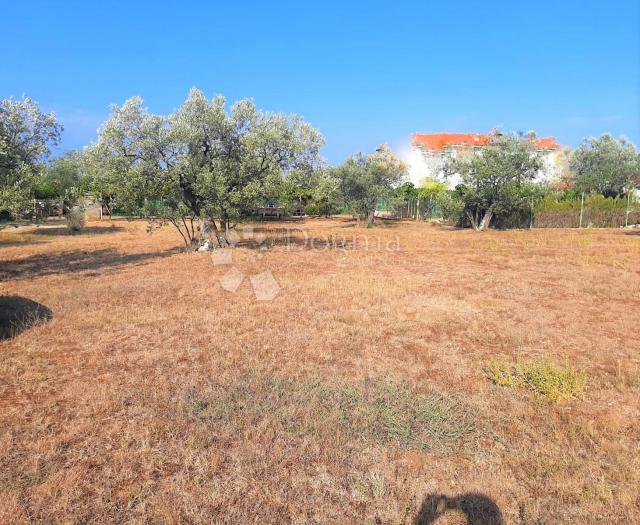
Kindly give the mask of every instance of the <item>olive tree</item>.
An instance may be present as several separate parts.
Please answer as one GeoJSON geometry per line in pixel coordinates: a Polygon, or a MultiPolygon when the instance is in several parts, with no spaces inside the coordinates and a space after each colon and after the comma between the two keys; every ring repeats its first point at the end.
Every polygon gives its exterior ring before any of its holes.
{"type": "Polygon", "coordinates": [[[606,197],[618,197],[630,190],[640,175],[640,157],[634,145],[623,137],[617,140],[607,133],[600,137],[585,139],[581,145],[573,152],[570,163],[571,167],[575,173],[575,186],[579,191],[600,193],[606,197]]]}
{"type": "Polygon", "coordinates": [[[504,135],[494,137],[489,145],[470,155],[458,157],[450,157],[445,163],[445,175],[460,174],[462,182],[460,191],[464,207],[464,212],[474,230],[479,231],[488,228],[493,217],[499,215],[503,217],[521,209],[526,203],[528,183],[534,179],[542,167],[541,155],[536,151],[534,143],[530,138],[516,135],[504,135]]]}
{"type": "Polygon", "coordinates": [[[406,165],[395,156],[387,146],[382,146],[374,153],[366,156],[361,153],[350,157],[342,164],[334,169],[334,176],[340,181],[342,193],[346,204],[359,218],[365,219],[368,225],[373,223],[377,205],[381,199],[391,196],[394,190],[402,181],[406,175],[407,169],[406,165]]]}
{"type": "Polygon", "coordinates": [[[78,151],[68,151],[63,156],[53,159],[47,164],[41,177],[34,189],[35,198],[44,199],[56,199],[61,202],[63,209],[67,211],[72,208],[87,191],[89,182],[86,177],[83,170],[82,154],[78,151]]]}
{"type": "Polygon", "coordinates": [[[253,101],[245,100],[235,103],[228,112],[225,97],[219,96],[209,100],[198,89],[192,89],[184,103],[172,114],[166,117],[150,114],[137,97],[114,109],[111,117],[101,129],[98,142],[89,153],[90,161],[96,180],[111,192],[118,205],[127,209],[137,209],[147,216],[169,221],[178,229],[187,247],[197,247],[210,239],[220,246],[228,245],[227,234],[232,222],[255,208],[264,197],[270,182],[291,172],[312,169],[319,160],[319,150],[323,143],[322,136],[299,116],[264,112],[257,109],[253,101]]]}
{"type": "Polygon", "coordinates": [[[33,195],[34,188],[42,171],[42,164],[50,154],[51,147],[59,145],[62,127],[57,121],[54,113],[46,113],[41,110],[38,104],[28,97],[18,100],[10,98],[0,100],[0,210],[6,210],[15,213],[25,206],[33,195]]]}
{"type": "Polygon", "coordinates": [[[317,214],[328,217],[338,212],[343,202],[340,181],[334,175],[331,169],[320,170],[317,176],[313,190],[312,199],[312,204],[317,214]]]}

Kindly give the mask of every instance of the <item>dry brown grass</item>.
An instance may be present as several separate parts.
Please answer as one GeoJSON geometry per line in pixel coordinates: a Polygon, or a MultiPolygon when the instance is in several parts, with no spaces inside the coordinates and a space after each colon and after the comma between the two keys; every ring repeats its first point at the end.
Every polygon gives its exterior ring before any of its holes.
{"type": "Polygon", "coordinates": [[[70,236],[63,227],[0,231],[0,295],[23,296],[51,308],[54,318],[0,344],[0,523],[385,523],[431,523],[441,506],[445,514],[438,523],[464,523],[465,508],[498,509],[506,523],[640,523],[640,330],[640,236],[612,230],[460,231],[409,222],[358,230],[347,220],[308,220],[303,223],[268,223],[264,251],[248,244],[234,249],[234,263],[246,276],[270,269],[283,290],[273,302],[257,302],[247,278],[235,294],[224,291],[218,281],[228,267],[214,266],[208,253],[181,253],[179,237],[169,228],[146,236],[144,222],[90,223],[86,231],[70,236]],[[491,384],[483,370],[496,354],[512,359],[545,356],[587,374],[585,399],[560,403],[546,402],[522,389],[507,389],[491,384]],[[330,250],[301,246],[304,237],[332,241],[330,250]],[[303,227],[289,246],[282,229],[303,227]],[[398,242],[398,250],[384,251],[388,242],[398,242]]]}

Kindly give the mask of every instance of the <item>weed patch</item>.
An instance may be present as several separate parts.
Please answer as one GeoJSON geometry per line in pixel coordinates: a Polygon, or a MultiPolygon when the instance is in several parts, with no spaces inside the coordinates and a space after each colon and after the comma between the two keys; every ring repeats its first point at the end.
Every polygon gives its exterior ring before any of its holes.
{"type": "Polygon", "coordinates": [[[189,411],[194,418],[221,425],[231,425],[236,433],[248,428],[274,424],[279,431],[299,435],[307,435],[344,442],[351,441],[365,441],[383,445],[392,444],[413,448],[442,449],[466,442],[476,429],[474,419],[468,407],[451,397],[439,393],[421,394],[406,383],[382,382],[368,382],[357,387],[344,383],[311,380],[301,381],[285,378],[266,378],[250,374],[230,384],[214,384],[204,397],[188,400],[189,411]]]}
{"type": "Polygon", "coordinates": [[[586,383],[586,375],[568,366],[561,368],[548,358],[543,357],[527,361],[519,359],[514,363],[504,358],[498,358],[490,360],[485,369],[488,377],[495,385],[514,387],[524,387],[532,391],[537,395],[555,401],[581,399],[584,394],[586,383]]]}

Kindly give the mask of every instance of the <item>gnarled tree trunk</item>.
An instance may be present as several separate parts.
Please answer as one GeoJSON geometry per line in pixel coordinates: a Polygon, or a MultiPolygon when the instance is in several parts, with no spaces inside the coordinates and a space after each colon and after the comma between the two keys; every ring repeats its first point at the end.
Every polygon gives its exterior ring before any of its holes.
{"type": "Polygon", "coordinates": [[[205,217],[200,219],[200,246],[204,246],[208,242],[210,249],[217,247],[220,248],[225,248],[231,245],[230,244],[227,236],[228,230],[228,219],[219,219],[219,227],[214,218],[205,217]]]}
{"type": "Polygon", "coordinates": [[[477,207],[473,214],[469,209],[465,212],[473,228],[477,231],[482,231],[486,229],[489,225],[493,215],[493,211],[492,208],[488,208],[480,219],[480,211],[477,207]]]}

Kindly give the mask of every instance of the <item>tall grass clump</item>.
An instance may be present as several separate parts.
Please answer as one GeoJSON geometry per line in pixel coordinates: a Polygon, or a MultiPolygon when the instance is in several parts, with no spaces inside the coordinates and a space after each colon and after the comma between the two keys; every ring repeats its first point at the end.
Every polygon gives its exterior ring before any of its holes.
{"type": "Polygon", "coordinates": [[[569,366],[562,368],[545,356],[527,361],[520,359],[513,363],[503,357],[490,360],[485,368],[488,377],[495,385],[526,388],[538,396],[554,401],[562,401],[580,399],[584,396],[586,384],[586,376],[582,373],[569,366]]]}
{"type": "Polygon", "coordinates": [[[72,232],[76,232],[81,231],[85,227],[86,223],[86,219],[84,210],[78,207],[74,207],[66,213],[66,218],[67,228],[72,232]]]}

